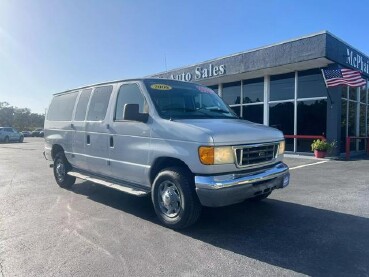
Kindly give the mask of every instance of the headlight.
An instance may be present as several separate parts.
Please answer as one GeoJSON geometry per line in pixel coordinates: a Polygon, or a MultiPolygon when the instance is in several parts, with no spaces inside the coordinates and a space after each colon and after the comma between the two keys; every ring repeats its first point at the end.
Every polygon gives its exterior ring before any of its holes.
{"type": "Polygon", "coordinates": [[[199,156],[201,163],[206,164],[204,165],[223,164],[229,164],[234,163],[234,153],[232,147],[200,147],[199,150],[199,156]]]}
{"type": "Polygon", "coordinates": [[[279,142],[278,155],[284,154],[285,150],[285,142],[284,140],[279,142]]]}

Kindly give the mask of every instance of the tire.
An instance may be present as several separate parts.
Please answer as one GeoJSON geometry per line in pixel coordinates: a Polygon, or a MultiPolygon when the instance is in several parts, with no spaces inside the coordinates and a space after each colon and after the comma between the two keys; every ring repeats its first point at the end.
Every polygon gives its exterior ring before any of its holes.
{"type": "Polygon", "coordinates": [[[268,193],[256,196],[252,198],[248,199],[249,200],[253,202],[258,202],[263,200],[267,198],[271,193],[271,192],[268,193]]]}
{"type": "Polygon", "coordinates": [[[19,143],[23,143],[24,139],[24,136],[21,136],[19,139],[19,143]]]}
{"type": "Polygon", "coordinates": [[[181,167],[171,167],[163,170],[156,176],[152,188],[152,200],[156,214],[161,222],[166,226],[173,229],[183,229],[195,223],[200,216],[202,207],[197,196],[194,188],[194,184],[191,172],[181,167]]]}
{"type": "Polygon", "coordinates": [[[7,135],[4,139],[4,143],[9,143],[9,137],[7,135]]]}
{"type": "Polygon", "coordinates": [[[71,170],[71,166],[67,160],[64,154],[64,152],[60,151],[55,156],[53,170],[55,179],[58,185],[63,188],[70,188],[75,182],[76,178],[72,176],[67,175],[67,172],[71,170]]]}

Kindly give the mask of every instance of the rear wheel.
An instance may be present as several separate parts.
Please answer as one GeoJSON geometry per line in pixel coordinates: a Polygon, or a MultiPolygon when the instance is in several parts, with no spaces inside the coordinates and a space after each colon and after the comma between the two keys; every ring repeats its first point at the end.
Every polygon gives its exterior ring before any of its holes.
{"type": "Polygon", "coordinates": [[[155,211],[161,222],[167,226],[174,229],[181,229],[189,226],[195,223],[199,217],[201,212],[201,205],[195,191],[191,172],[181,167],[173,167],[162,170],[157,176],[154,181],[152,189],[152,199],[155,211]]]}
{"type": "Polygon", "coordinates": [[[9,143],[9,137],[7,135],[4,139],[4,143],[9,143]]]}
{"type": "Polygon", "coordinates": [[[75,182],[76,178],[67,174],[71,169],[71,166],[67,160],[64,154],[64,152],[60,151],[55,156],[53,170],[55,179],[58,185],[63,188],[70,188],[75,182]]]}

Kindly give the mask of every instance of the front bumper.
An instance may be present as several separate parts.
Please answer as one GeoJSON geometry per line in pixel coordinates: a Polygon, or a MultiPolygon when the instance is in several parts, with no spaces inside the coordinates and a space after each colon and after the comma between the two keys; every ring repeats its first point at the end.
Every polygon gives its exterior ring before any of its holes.
{"type": "Polygon", "coordinates": [[[255,196],[268,193],[275,189],[284,188],[289,184],[289,170],[287,165],[281,162],[261,171],[257,171],[240,174],[231,174],[216,176],[195,176],[196,191],[202,206],[217,207],[229,205],[241,202],[248,198],[251,198],[255,196]]]}

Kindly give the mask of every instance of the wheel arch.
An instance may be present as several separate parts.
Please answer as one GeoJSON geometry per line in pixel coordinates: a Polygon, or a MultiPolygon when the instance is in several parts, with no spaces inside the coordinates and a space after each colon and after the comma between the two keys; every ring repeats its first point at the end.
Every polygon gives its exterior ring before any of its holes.
{"type": "Polygon", "coordinates": [[[152,166],[151,166],[149,175],[149,179],[151,186],[153,183],[155,178],[159,172],[165,168],[172,167],[182,167],[186,169],[190,173],[193,175],[192,171],[190,169],[186,163],[181,160],[177,158],[169,157],[160,157],[155,159],[152,166]]]}
{"type": "Polygon", "coordinates": [[[58,152],[64,152],[64,148],[60,145],[58,144],[54,144],[52,147],[51,154],[53,161],[55,157],[58,152]]]}

